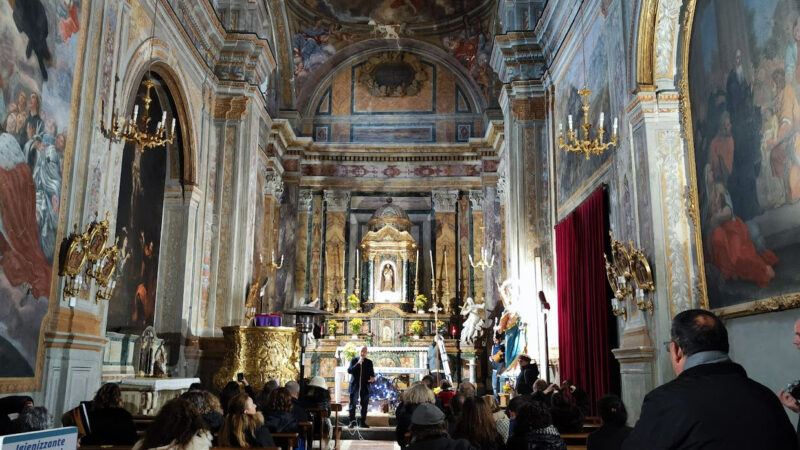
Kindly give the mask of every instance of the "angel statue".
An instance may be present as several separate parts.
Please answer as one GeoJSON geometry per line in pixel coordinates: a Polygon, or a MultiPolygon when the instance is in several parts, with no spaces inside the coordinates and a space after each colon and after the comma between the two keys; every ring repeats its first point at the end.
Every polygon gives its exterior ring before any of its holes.
{"type": "Polygon", "coordinates": [[[461,334],[461,341],[462,345],[472,345],[481,333],[483,320],[482,319],[483,311],[485,308],[485,304],[481,303],[475,303],[472,297],[468,297],[461,309],[461,315],[466,317],[461,334]]]}
{"type": "Polygon", "coordinates": [[[523,353],[525,346],[524,325],[520,319],[519,308],[519,284],[516,280],[508,279],[498,286],[504,309],[503,313],[497,326],[496,333],[503,333],[505,337],[505,366],[510,368],[515,361],[518,355],[523,353]]]}

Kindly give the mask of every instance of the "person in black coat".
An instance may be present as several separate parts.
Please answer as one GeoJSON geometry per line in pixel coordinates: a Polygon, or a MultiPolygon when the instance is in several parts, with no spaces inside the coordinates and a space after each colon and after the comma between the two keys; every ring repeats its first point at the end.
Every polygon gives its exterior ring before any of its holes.
{"type": "Polygon", "coordinates": [[[352,426],[356,419],[355,415],[357,402],[360,398],[361,407],[359,427],[368,428],[365,422],[367,414],[369,398],[369,386],[374,380],[375,375],[372,361],[366,358],[367,354],[367,346],[361,348],[360,357],[353,357],[347,370],[350,375],[349,394],[350,394],[349,411],[349,415],[350,425],[352,426]]]}
{"type": "Polygon", "coordinates": [[[81,439],[81,443],[87,445],[134,445],[138,439],[136,427],[131,414],[122,407],[121,391],[117,383],[106,383],[99,388],[92,402],[91,408],[88,412],[88,419],[91,432],[81,439]]]}
{"type": "Polygon", "coordinates": [[[402,393],[401,401],[397,407],[395,415],[397,423],[396,428],[396,441],[402,449],[409,443],[405,435],[410,430],[412,414],[419,405],[425,403],[434,403],[435,397],[432,390],[430,390],[424,382],[418,382],[402,393]]]}
{"type": "Polygon", "coordinates": [[[291,413],[295,418],[297,422],[311,422],[311,416],[307,410],[302,405],[299,399],[300,385],[295,381],[288,381],[285,386],[288,390],[291,397],[292,407],[291,413]]]}
{"type": "Polygon", "coordinates": [[[558,429],[559,433],[578,433],[582,432],[584,419],[583,412],[573,403],[571,398],[563,391],[556,391],[551,395],[550,413],[553,425],[558,429]]]}
{"type": "Polygon", "coordinates": [[[12,422],[8,414],[19,414],[24,408],[34,406],[33,399],[29,396],[13,395],[0,398],[0,436],[12,433],[12,422]]]}
{"type": "Polygon", "coordinates": [[[519,395],[530,395],[533,391],[533,384],[538,378],[539,372],[537,364],[531,362],[531,357],[525,354],[520,354],[518,360],[520,367],[520,372],[517,378],[515,389],[519,395]]]}
{"type": "Polygon", "coordinates": [[[630,434],[632,428],[626,425],[627,419],[627,412],[623,403],[619,397],[613,394],[608,394],[598,400],[597,406],[599,414],[602,420],[602,426],[588,436],[587,443],[587,450],[618,450],[622,448],[622,443],[630,434]]]}
{"type": "Polygon", "coordinates": [[[449,437],[446,430],[445,417],[444,413],[437,407],[430,403],[421,403],[415,409],[411,417],[410,437],[411,441],[406,448],[413,450],[428,450],[432,449],[441,450],[472,450],[474,449],[467,440],[463,439],[455,440],[449,437]]]}
{"type": "Polygon", "coordinates": [[[265,424],[269,429],[271,433],[293,433],[299,431],[299,426],[297,421],[292,413],[292,400],[288,389],[284,387],[279,387],[271,392],[262,408],[265,424]]]}
{"type": "Polygon", "coordinates": [[[729,344],[725,325],[712,313],[704,310],[686,310],[673,318],[669,348],[671,362],[677,378],[651,391],[643,401],[640,419],[623,445],[624,449],[662,449],[685,448],[723,449],[797,449],[798,445],[793,428],[777,397],[766,387],[748,378],[744,369],[728,358],[729,344]]]}

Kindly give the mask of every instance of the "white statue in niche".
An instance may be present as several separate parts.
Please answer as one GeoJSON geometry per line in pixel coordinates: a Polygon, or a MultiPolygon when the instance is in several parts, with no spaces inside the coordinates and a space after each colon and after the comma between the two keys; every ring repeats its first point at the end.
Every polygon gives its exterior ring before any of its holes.
{"type": "Polygon", "coordinates": [[[482,312],[485,308],[485,304],[481,303],[479,304],[474,302],[473,298],[468,297],[461,309],[461,315],[466,317],[460,337],[462,345],[472,345],[479,336],[482,329],[482,312]]]}
{"type": "Polygon", "coordinates": [[[381,291],[395,291],[395,276],[393,267],[389,264],[385,264],[382,271],[381,280],[381,291]]]}

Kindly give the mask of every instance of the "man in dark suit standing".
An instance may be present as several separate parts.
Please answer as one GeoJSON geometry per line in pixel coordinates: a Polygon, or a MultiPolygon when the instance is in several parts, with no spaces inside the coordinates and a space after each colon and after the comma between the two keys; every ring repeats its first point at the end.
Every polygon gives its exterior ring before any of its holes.
{"type": "Polygon", "coordinates": [[[731,361],[728,355],[729,347],[727,331],[722,322],[710,311],[696,309],[681,312],[673,318],[671,330],[671,340],[668,344],[671,362],[677,378],[651,391],[644,399],[639,420],[623,446],[624,449],[666,449],[689,448],[720,449],[797,449],[798,445],[792,425],[778,398],[766,387],[749,378],[741,366],[731,361]]]}
{"type": "Polygon", "coordinates": [[[375,374],[372,361],[366,358],[367,354],[367,346],[361,347],[360,357],[355,357],[351,359],[348,369],[350,376],[349,392],[350,396],[349,411],[350,427],[355,423],[356,403],[360,398],[361,408],[359,426],[363,428],[369,428],[366,421],[369,397],[369,384],[373,382],[375,374]]]}

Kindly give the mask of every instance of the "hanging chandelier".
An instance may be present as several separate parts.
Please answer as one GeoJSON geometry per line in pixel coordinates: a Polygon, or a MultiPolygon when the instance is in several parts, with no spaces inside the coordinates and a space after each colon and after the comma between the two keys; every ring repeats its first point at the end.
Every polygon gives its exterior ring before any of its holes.
{"type": "Polygon", "coordinates": [[[566,140],[563,134],[563,124],[559,123],[559,132],[558,141],[559,147],[567,151],[584,154],[587,161],[591,155],[600,155],[608,148],[617,144],[617,131],[618,123],[617,118],[614,118],[612,129],[611,141],[604,142],[605,129],[604,126],[604,112],[600,113],[598,124],[597,137],[592,140],[590,132],[593,126],[588,120],[590,107],[588,102],[588,98],[592,91],[585,87],[577,93],[583,98],[582,110],[584,122],[581,126],[583,129],[583,139],[579,139],[576,132],[573,129],[573,117],[571,113],[568,117],[568,130],[566,140]]]}
{"type": "MultiPolygon", "coordinates": [[[[145,86],[146,91],[142,101],[144,105],[143,114],[139,117],[139,105],[135,103],[132,118],[120,118],[116,108],[118,76],[115,76],[114,91],[112,102],[112,113],[110,126],[106,126],[104,121],[105,113],[104,99],[101,103],[101,113],[100,126],[102,134],[108,139],[114,142],[124,141],[132,143],[143,150],[158,147],[168,143],[172,145],[175,135],[175,118],[173,117],[169,133],[167,133],[167,112],[163,109],[161,118],[153,132],[150,126],[151,120],[149,112],[152,100],[151,89],[155,86],[149,66],[148,68],[148,76],[141,84],[145,86]]],[[[152,64],[153,51],[158,2],[156,0],[152,31],[151,35],[150,64],[152,64]]]]}

